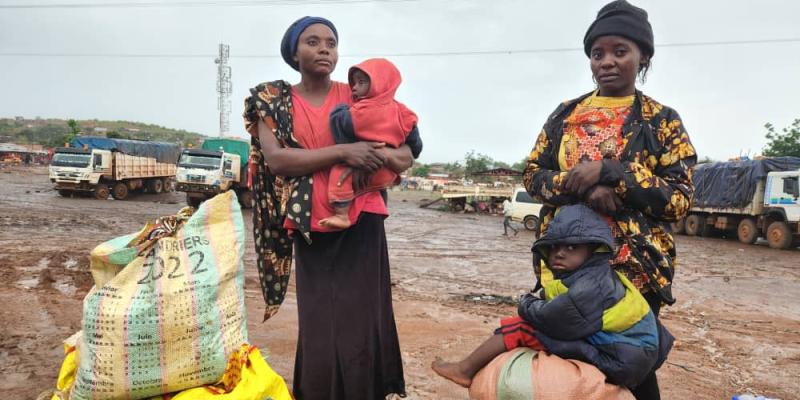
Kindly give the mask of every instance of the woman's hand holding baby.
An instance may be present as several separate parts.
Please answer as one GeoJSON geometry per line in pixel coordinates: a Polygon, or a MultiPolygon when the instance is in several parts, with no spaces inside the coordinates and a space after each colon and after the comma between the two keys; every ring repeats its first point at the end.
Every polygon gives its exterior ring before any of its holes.
{"type": "Polygon", "coordinates": [[[340,159],[346,164],[353,168],[366,170],[370,172],[373,172],[383,167],[387,160],[381,149],[386,145],[383,143],[369,142],[355,142],[355,143],[339,145],[342,153],[340,159]]]}
{"type": "Polygon", "coordinates": [[[615,214],[618,209],[622,207],[622,201],[613,188],[603,185],[597,185],[589,190],[585,200],[590,207],[596,211],[610,216],[615,214]]]}
{"type": "Polygon", "coordinates": [[[568,174],[564,183],[564,189],[569,193],[577,195],[579,197],[584,197],[591,188],[599,182],[602,168],[602,161],[593,161],[589,162],[582,162],[571,169],[568,174]]]}

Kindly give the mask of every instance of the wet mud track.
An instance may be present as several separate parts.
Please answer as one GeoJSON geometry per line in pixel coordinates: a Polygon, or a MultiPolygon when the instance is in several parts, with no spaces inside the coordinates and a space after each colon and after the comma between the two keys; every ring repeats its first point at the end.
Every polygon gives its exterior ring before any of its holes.
{"type": "MultiPolygon", "coordinates": [[[[88,268],[88,253],[94,246],[113,237],[138,230],[148,220],[175,212],[183,206],[183,194],[136,195],[125,201],[59,197],[50,187],[45,168],[0,168],[0,394],[7,399],[31,399],[54,386],[63,355],[61,342],[80,328],[82,299],[93,283],[88,268]]],[[[658,371],[663,398],[723,399],[747,391],[784,399],[798,398],[800,369],[800,250],[776,251],[761,245],[747,246],[725,239],[677,237],[679,264],[674,290],[678,303],[662,310],[662,320],[678,339],[667,363],[658,371]]],[[[427,366],[437,357],[456,358],[464,356],[492,332],[499,318],[515,313],[515,307],[502,300],[516,297],[533,286],[530,252],[533,235],[523,230],[515,237],[502,237],[502,218],[482,215],[456,214],[417,208],[417,203],[425,194],[410,192],[390,192],[391,216],[386,222],[392,268],[394,305],[403,355],[409,399],[467,399],[467,391],[434,376],[427,366]]],[[[260,323],[264,305],[259,291],[252,241],[248,240],[246,263],[246,298],[250,341],[266,351],[271,366],[291,383],[297,330],[296,305],[293,285],[282,310],[267,323],[260,323]]],[[[250,235],[248,210],[244,213],[250,235]]]]}

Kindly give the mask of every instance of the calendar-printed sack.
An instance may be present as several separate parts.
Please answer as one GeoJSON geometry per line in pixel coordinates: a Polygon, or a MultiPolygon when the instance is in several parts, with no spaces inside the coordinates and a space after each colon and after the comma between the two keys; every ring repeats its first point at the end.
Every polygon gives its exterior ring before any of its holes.
{"type": "Polygon", "coordinates": [[[98,246],[91,252],[91,269],[97,283],[83,301],[82,335],[76,379],[70,395],[70,399],[140,399],[217,382],[225,371],[227,359],[247,340],[243,285],[244,225],[239,205],[234,193],[229,191],[205,202],[193,215],[189,207],[175,215],[161,218],[137,233],[113,239],[98,246]]]}

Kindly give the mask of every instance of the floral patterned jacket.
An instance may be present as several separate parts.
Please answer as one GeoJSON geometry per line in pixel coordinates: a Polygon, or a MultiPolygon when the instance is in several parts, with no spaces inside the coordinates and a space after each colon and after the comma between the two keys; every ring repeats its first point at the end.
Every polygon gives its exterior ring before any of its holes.
{"type": "MultiPolygon", "coordinates": [[[[623,201],[623,208],[613,218],[622,233],[622,244],[626,244],[631,253],[626,262],[613,266],[624,273],[643,293],[655,291],[664,303],[674,304],[671,288],[676,262],[675,244],[667,224],[683,217],[690,208],[694,190],[691,178],[691,172],[697,157],[678,113],[637,91],[631,111],[622,127],[623,150],[619,160],[604,160],[599,183],[613,187],[623,201]]],[[[562,184],[568,172],[560,170],[559,154],[564,128],[564,121],[581,101],[590,94],[562,103],[548,118],[529,156],[523,178],[526,188],[531,195],[545,204],[541,211],[539,232],[544,232],[559,206],[574,203],[579,200],[561,191],[562,184]]],[[[539,278],[540,260],[534,259],[534,267],[539,278]]]]}

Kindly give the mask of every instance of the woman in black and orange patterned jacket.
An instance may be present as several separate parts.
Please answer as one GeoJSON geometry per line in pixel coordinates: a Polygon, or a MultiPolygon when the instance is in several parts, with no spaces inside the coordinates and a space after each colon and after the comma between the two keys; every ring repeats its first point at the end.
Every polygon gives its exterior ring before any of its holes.
{"type": "MultiPolygon", "coordinates": [[[[666,224],[684,216],[690,206],[693,194],[691,170],[696,161],[696,154],[681,120],[676,111],[642,94],[636,87],[637,76],[644,78],[654,52],[652,30],[645,11],[622,0],[617,0],[603,7],[584,37],[584,46],[597,87],[595,91],[559,105],[546,122],[528,159],[523,181],[531,195],[543,202],[539,231],[544,232],[560,206],[583,201],[606,216],[617,241],[618,253],[612,264],[638,287],[657,316],[662,303],[674,304],[671,288],[676,259],[675,245],[666,224]]],[[[654,372],[633,392],[637,399],[660,399],[657,381],[654,372]]],[[[541,264],[535,258],[534,267],[539,275],[541,264]]]]}

